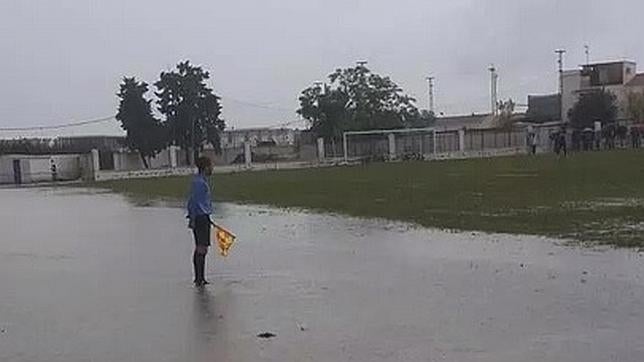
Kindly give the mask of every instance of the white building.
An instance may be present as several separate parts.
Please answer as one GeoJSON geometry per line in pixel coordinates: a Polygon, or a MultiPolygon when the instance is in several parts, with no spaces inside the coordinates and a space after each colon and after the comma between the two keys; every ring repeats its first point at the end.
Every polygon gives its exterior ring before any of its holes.
{"type": "Polygon", "coordinates": [[[295,144],[295,136],[297,131],[293,129],[281,128],[277,129],[265,128],[250,128],[246,129],[226,130],[221,134],[221,143],[222,149],[231,148],[237,148],[242,147],[246,141],[250,142],[252,147],[264,144],[268,144],[278,146],[291,146],[295,144]]]}
{"type": "Polygon", "coordinates": [[[578,69],[565,71],[562,76],[563,87],[562,104],[562,113],[564,121],[569,122],[568,112],[574,107],[581,93],[604,89],[611,92],[616,96],[618,105],[618,119],[624,119],[628,118],[628,94],[635,92],[640,92],[644,91],[644,73],[637,74],[637,66],[635,62],[629,61],[618,61],[612,62],[596,63],[585,65],[578,69]]]}
{"type": "Polygon", "coordinates": [[[68,155],[0,155],[0,184],[26,184],[42,182],[77,180],[82,177],[84,162],[84,157],[77,154],[72,154],[68,155]]]}

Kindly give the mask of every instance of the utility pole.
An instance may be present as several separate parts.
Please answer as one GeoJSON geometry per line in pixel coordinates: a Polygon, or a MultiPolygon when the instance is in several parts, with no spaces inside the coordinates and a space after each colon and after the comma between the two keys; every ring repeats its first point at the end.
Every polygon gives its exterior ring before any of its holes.
{"type": "Polygon", "coordinates": [[[586,65],[589,65],[590,63],[590,47],[587,43],[586,45],[584,45],[586,60],[586,65]]]}
{"type": "Polygon", "coordinates": [[[434,106],[434,83],[435,77],[430,76],[426,78],[428,82],[429,88],[429,100],[428,109],[433,115],[435,111],[434,106]]]}
{"type": "Polygon", "coordinates": [[[491,74],[491,87],[490,91],[491,99],[491,115],[497,115],[498,91],[498,75],[497,70],[494,64],[491,64],[488,69],[491,74]]]}
{"type": "Polygon", "coordinates": [[[564,55],[567,51],[563,49],[558,49],[554,52],[558,55],[558,62],[559,80],[559,84],[560,106],[560,118],[562,122],[564,119],[563,102],[564,90],[563,77],[564,59],[564,55]]]}

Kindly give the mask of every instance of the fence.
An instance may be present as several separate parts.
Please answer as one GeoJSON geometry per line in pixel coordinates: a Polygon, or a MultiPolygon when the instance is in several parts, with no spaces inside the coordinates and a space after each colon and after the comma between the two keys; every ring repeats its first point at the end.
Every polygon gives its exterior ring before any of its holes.
{"type": "MultiPolygon", "coordinates": [[[[343,157],[345,161],[409,159],[435,159],[473,157],[485,157],[499,155],[525,153],[527,149],[527,134],[525,128],[517,128],[505,130],[498,129],[437,131],[431,128],[424,129],[392,130],[383,130],[348,132],[344,134],[343,157]]],[[[329,153],[325,151],[325,156],[329,159],[329,153]]]]}
{"type": "Polygon", "coordinates": [[[526,131],[522,129],[500,130],[491,129],[489,130],[471,130],[465,131],[465,150],[480,151],[487,150],[517,148],[526,146],[526,131]]]}

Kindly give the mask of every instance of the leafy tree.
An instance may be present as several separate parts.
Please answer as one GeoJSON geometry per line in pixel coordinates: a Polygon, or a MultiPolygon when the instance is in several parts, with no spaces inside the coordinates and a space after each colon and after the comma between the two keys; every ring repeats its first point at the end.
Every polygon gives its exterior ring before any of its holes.
{"type": "Polygon", "coordinates": [[[571,121],[571,125],[576,129],[593,128],[595,120],[609,123],[615,120],[617,115],[618,110],[616,102],[616,96],[609,91],[602,89],[597,91],[582,93],[578,101],[569,112],[569,116],[571,121]]]}
{"type": "Polygon", "coordinates": [[[497,105],[498,113],[497,122],[497,126],[502,129],[511,129],[513,125],[513,117],[516,105],[516,103],[510,98],[506,101],[498,101],[497,105]]]}
{"type": "Polygon", "coordinates": [[[299,98],[300,106],[298,113],[310,122],[311,128],[318,136],[333,139],[340,137],[342,132],[351,130],[390,129],[428,125],[434,121],[434,115],[428,112],[422,113],[415,107],[415,99],[403,93],[402,89],[398,86],[388,77],[384,77],[373,73],[364,66],[357,66],[353,68],[338,69],[328,76],[330,84],[322,86],[317,85],[303,90],[299,98]]]}
{"type": "Polygon", "coordinates": [[[117,95],[120,100],[120,102],[116,119],[121,122],[121,126],[126,132],[126,144],[129,149],[138,152],[145,167],[149,169],[148,158],[153,157],[165,148],[167,144],[167,134],[164,126],[158,119],[153,116],[150,105],[151,101],[146,99],[145,95],[148,91],[148,84],[144,82],[139,82],[133,77],[129,78],[125,77],[120,85],[120,89],[117,95]]]}
{"type": "Polygon", "coordinates": [[[198,66],[191,65],[189,61],[179,63],[173,71],[161,73],[160,80],[155,83],[157,90],[156,94],[158,98],[157,103],[159,111],[165,115],[171,143],[191,151],[186,155],[189,163],[192,153],[192,161],[197,158],[205,143],[210,143],[214,148],[216,152],[220,152],[220,134],[225,128],[225,122],[221,117],[221,111],[220,98],[214,94],[212,89],[207,86],[205,82],[210,78],[210,74],[198,66]]]}
{"type": "Polygon", "coordinates": [[[344,93],[336,90],[331,90],[328,86],[324,86],[324,91],[322,87],[312,87],[304,90],[300,99],[301,108],[297,112],[310,121],[312,131],[319,136],[331,139],[333,141],[342,135],[342,131],[348,127],[350,114],[347,108],[349,100],[348,96],[344,93]]]}
{"type": "Polygon", "coordinates": [[[635,92],[629,93],[628,98],[628,112],[629,116],[632,120],[636,122],[640,122],[644,121],[644,91],[640,92],[635,92]]]}

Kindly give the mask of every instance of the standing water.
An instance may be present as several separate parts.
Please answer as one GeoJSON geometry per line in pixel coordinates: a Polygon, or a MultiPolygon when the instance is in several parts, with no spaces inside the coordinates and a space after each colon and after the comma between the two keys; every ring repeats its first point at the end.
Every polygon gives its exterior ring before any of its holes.
{"type": "Polygon", "coordinates": [[[208,258],[209,288],[197,289],[192,285],[192,240],[181,208],[155,204],[146,206],[119,195],[77,189],[2,189],[0,193],[0,362],[42,361],[59,362],[88,361],[452,361],[643,361],[644,357],[644,266],[641,254],[628,250],[599,250],[557,245],[555,241],[535,237],[445,232],[411,227],[403,224],[229,204],[217,205],[216,220],[236,232],[239,240],[226,260],[211,252],[208,258]]]}

